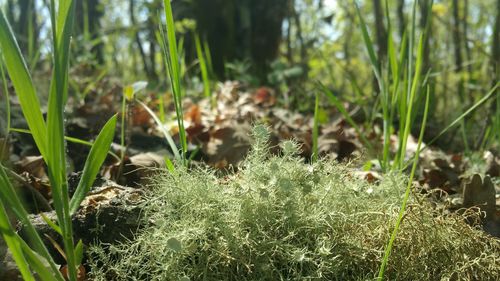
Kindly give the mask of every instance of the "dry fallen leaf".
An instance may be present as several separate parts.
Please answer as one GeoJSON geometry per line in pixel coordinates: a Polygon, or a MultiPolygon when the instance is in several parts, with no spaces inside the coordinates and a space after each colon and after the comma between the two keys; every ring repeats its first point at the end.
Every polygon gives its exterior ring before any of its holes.
{"type": "Polygon", "coordinates": [[[480,210],[486,214],[486,220],[490,220],[495,217],[496,193],[494,185],[491,180],[490,176],[485,176],[483,181],[479,174],[474,174],[469,182],[465,185],[463,193],[463,206],[466,208],[475,207],[473,206],[479,207],[480,210]]]}

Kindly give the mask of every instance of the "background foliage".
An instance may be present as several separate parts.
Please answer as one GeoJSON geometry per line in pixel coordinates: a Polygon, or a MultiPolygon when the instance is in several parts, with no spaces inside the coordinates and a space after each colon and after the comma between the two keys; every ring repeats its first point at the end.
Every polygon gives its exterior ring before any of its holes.
{"type": "MultiPolygon", "coordinates": [[[[176,0],[172,2],[184,70],[184,80],[187,85],[201,88],[199,68],[194,66],[198,61],[194,34],[198,34],[210,52],[210,79],[235,79],[255,85],[271,85],[279,88],[285,103],[303,110],[313,110],[315,82],[320,81],[343,101],[353,102],[364,110],[364,118],[377,118],[368,113],[376,101],[377,89],[364,48],[354,3],[350,0],[281,0],[274,1],[255,0],[176,0]]],[[[416,26],[422,29],[430,16],[430,31],[425,42],[423,73],[430,71],[429,82],[431,86],[430,126],[425,139],[429,139],[441,128],[469,108],[498,81],[500,58],[500,0],[437,0],[428,12],[429,0],[418,1],[416,26]]],[[[75,24],[75,37],[72,45],[73,63],[91,69],[91,79],[99,79],[103,75],[115,75],[127,81],[148,80],[152,86],[164,87],[167,82],[161,56],[161,45],[158,39],[158,26],[162,0],[90,0],[78,2],[75,24]]],[[[50,38],[47,1],[38,0],[4,0],[6,14],[13,27],[30,67],[40,72],[46,71],[50,57],[50,38]]],[[[388,0],[388,10],[382,0],[357,1],[382,61],[387,57],[387,32],[389,20],[396,35],[395,41],[400,41],[409,23],[413,1],[406,0],[388,0]]],[[[492,102],[479,114],[468,117],[461,128],[451,132],[441,140],[442,145],[455,138],[455,150],[481,147],[490,138],[495,139],[495,130],[487,130],[493,122],[497,102],[492,102]]]]}

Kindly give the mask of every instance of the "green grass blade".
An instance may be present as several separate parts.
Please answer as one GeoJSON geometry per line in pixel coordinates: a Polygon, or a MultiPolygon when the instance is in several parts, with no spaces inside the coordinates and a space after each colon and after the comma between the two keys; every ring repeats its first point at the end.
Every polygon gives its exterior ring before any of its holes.
{"type": "Polygon", "coordinates": [[[367,147],[372,152],[374,151],[372,145],[361,131],[361,130],[357,124],[352,118],[342,104],[338,99],[327,87],[320,83],[318,83],[320,88],[322,91],[329,99],[332,103],[339,111],[350,125],[354,128],[356,132],[367,147]]]}
{"type": "MultiPolygon", "coordinates": [[[[93,142],[88,141],[73,137],[67,136],[65,136],[64,139],[69,142],[86,146],[91,147],[93,146],[93,142]]],[[[17,128],[11,128],[11,131],[14,132],[22,133],[26,134],[30,134],[32,133],[28,130],[17,128]]],[[[114,158],[118,161],[120,161],[120,157],[111,151],[108,151],[108,154],[114,158]]]]}
{"type": "Polygon", "coordinates": [[[77,267],[75,260],[72,225],[69,208],[69,199],[68,186],[66,172],[66,163],[64,135],[64,121],[63,114],[68,92],[68,76],[70,45],[71,36],[73,28],[75,6],[73,0],[68,0],[64,1],[58,1],[57,10],[54,1],[51,1],[52,27],[56,34],[53,34],[54,58],[54,69],[50,89],[47,118],[48,151],[47,164],[51,183],[54,206],[63,235],[63,241],[68,265],[69,279],[73,281],[77,280],[77,267]],[[53,18],[56,13],[57,17],[53,18]]]}
{"type": "Polygon", "coordinates": [[[20,237],[19,240],[22,250],[27,261],[37,274],[41,281],[46,281],[61,280],[62,277],[58,269],[56,272],[50,271],[42,261],[38,255],[36,255],[26,243],[20,237]]]}
{"type": "Polygon", "coordinates": [[[9,249],[16,264],[20,273],[25,281],[33,281],[35,280],[29,269],[29,266],[23,254],[19,239],[11,225],[5,209],[1,201],[0,202],[0,233],[9,249]]]}
{"type": "Polygon", "coordinates": [[[17,95],[24,115],[27,123],[32,133],[35,142],[42,155],[46,158],[47,138],[46,126],[43,117],[39,100],[36,94],[32,80],[12,30],[2,10],[0,13],[0,44],[6,67],[17,95]]]}
{"type": "MultiPolygon", "coordinates": [[[[0,166],[0,199],[4,204],[8,204],[9,208],[14,214],[17,218],[20,221],[24,224],[29,224],[28,214],[24,208],[22,203],[17,194],[6,173],[5,169],[1,163],[0,166]]],[[[41,245],[37,245],[37,251],[43,251],[41,245]]],[[[34,237],[29,237],[32,239],[34,237]]]]}
{"type": "Polygon", "coordinates": [[[115,131],[117,116],[113,115],[104,126],[94,143],[86,160],[82,175],[76,190],[70,202],[70,214],[74,214],[90,189],[98,173],[100,168],[106,157],[113,139],[115,131]]]}
{"type": "Polygon", "coordinates": [[[500,82],[499,82],[482,98],[462,114],[447,126],[436,136],[430,141],[429,140],[428,145],[432,144],[450,129],[456,125],[468,115],[482,105],[494,95],[500,93],[495,90],[500,86],[500,82]]]}
{"type": "Polygon", "coordinates": [[[205,39],[203,42],[203,48],[205,52],[205,55],[208,71],[211,79],[214,79],[215,75],[213,68],[212,57],[210,47],[208,43],[208,39],[207,41],[205,37],[205,39]]]}
{"type": "Polygon", "coordinates": [[[179,62],[175,32],[175,27],[170,0],[164,0],[164,9],[165,11],[167,32],[166,37],[161,24],[160,25],[160,29],[163,41],[164,51],[167,63],[174,101],[178,124],[181,147],[181,153],[183,164],[187,166],[187,160],[186,156],[187,150],[187,142],[185,129],[184,125],[182,105],[182,94],[181,79],[179,69],[179,62]]]}
{"type": "Polygon", "coordinates": [[[83,260],[83,253],[84,249],[83,248],[83,243],[80,239],[75,247],[76,264],[80,266],[83,260]]]}
{"type": "Polygon", "coordinates": [[[8,135],[10,131],[11,125],[11,118],[10,103],[10,99],[7,81],[5,72],[3,59],[0,53],[0,71],[3,87],[3,92],[5,96],[6,110],[5,115],[6,113],[6,130],[5,134],[8,135]]]}
{"type": "Polygon", "coordinates": [[[411,189],[420,153],[427,120],[429,105],[429,98],[430,94],[429,87],[427,87],[427,91],[426,100],[423,119],[416,151],[414,156],[413,163],[405,193],[401,206],[399,214],[392,233],[386,248],[384,254],[379,272],[377,279],[381,281],[384,279],[385,270],[392,250],[392,247],[398,233],[399,229],[401,223],[405,212],[411,189]]]}
{"type": "Polygon", "coordinates": [[[147,105],[140,101],[138,101],[146,110],[150,115],[163,133],[166,140],[174,154],[175,158],[180,161],[182,161],[182,158],[176,145],[172,137],[164,126],[164,125],[161,121],[156,115],[147,105]]]}
{"type": "Polygon", "coordinates": [[[355,0],[355,5],[357,14],[360,21],[360,24],[362,32],[363,39],[368,52],[369,58],[373,68],[374,68],[375,73],[380,77],[379,68],[379,64],[374,47],[374,45],[372,41],[368,32],[367,26],[365,22],[359,7],[356,1],[355,0]]]}
{"type": "Polygon", "coordinates": [[[40,215],[47,225],[55,231],[60,235],[63,236],[61,228],[53,221],[43,213],[40,213],[40,215]]]}
{"type": "Polygon", "coordinates": [[[32,250],[20,237],[11,226],[2,203],[0,201],[0,232],[4,239],[21,274],[24,280],[29,281],[39,280],[34,278],[30,270],[30,266],[38,274],[38,278],[43,281],[61,280],[57,277],[55,277],[53,273],[41,262],[40,257],[35,255],[32,250]]]}
{"type": "MultiPolygon", "coordinates": [[[[398,80],[399,80],[400,74],[399,67],[398,58],[394,41],[391,30],[388,30],[388,56],[390,64],[390,71],[394,85],[396,85],[398,80]]],[[[393,89],[393,93],[394,91],[396,89],[393,89]]]]}
{"type": "Polygon", "coordinates": [[[175,166],[171,160],[166,156],[164,158],[165,166],[167,169],[171,174],[175,174],[176,168],[175,170],[175,166]]]}
{"type": "Polygon", "coordinates": [[[56,280],[63,281],[62,275],[60,274],[58,269],[47,249],[44,244],[28,217],[28,213],[26,211],[8,177],[2,164],[0,162],[0,202],[4,204],[4,205],[8,204],[9,208],[20,222],[24,225],[27,234],[30,241],[33,245],[34,249],[47,260],[52,270],[56,275],[56,280]]]}
{"type": "Polygon", "coordinates": [[[401,148],[396,162],[399,163],[401,169],[404,162],[404,157],[406,153],[406,149],[409,133],[410,135],[410,130],[413,124],[412,119],[412,115],[414,107],[416,107],[416,99],[417,93],[420,87],[420,82],[421,72],[423,60],[423,40],[424,38],[422,34],[420,37],[418,48],[415,71],[415,75],[412,80],[412,84],[411,89],[406,115],[405,117],[404,130],[403,134],[401,138],[401,148]]]}
{"type": "Polygon", "coordinates": [[[319,93],[316,93],[315,98],[314,116],[313,135],[312,159],[313,162],[316,162],[318,158],[319,154],[318,144],[319,132],[319,103],[320,99],[319,97],[319,93]]]}
{"type": "Polygon", "coordinates": [[[206,61],[199,36],[197,33],[194,33],[194,37],[196,50],[199,64],[203,83],[204,87],[204,94],[206,98],[211,98],[210,79],[209,81],[207,65],[206,61]]]}

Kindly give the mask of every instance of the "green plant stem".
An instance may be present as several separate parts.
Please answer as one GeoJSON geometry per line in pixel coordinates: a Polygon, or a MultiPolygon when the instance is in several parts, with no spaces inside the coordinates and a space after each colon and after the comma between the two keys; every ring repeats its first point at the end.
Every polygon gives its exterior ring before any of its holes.
{"type": "Polygon", "coordinates": [[[120,143],[121,147],[120,158],[120,162],[124,162],[123,161],[125,154],[125,137],[126,125],[127,113],[126,115],[127,109],[127,104],[125,95],[122,95],[121,114],[121,126],[120,143]]]}
{"type": "Polygon", "coordinates": [[[9,91],[8,90],[7,81],[4,68],[2,55],[0,52],[0,68],[1,76],[3,87],[3,91],[5,96],[6,114],[6,127],[5,138],[2,146],[0,149],[0,160],[1,162],[1,158],[7,151],[7,149],[9,140],[11,123],[10,101],[9,91]]]}
{"type": "Polygon", "coordinates": [[[316,93],[315,98],[314,116],[313,135],[313,140],[312,157],[312,161],[315,162],[317,161],[319,154],[318,144],[319,132],[319,97],[319,93],[316,93]]]}
{"type": "Polygon", "coordinates": [[[412,84],[408,103],[409,105],[406,111],[406,117],[404,130],[402,138],[401,150],[398,156],[398,160],[400,170],[403,165],[404,161],[404,157],[406,153],[406,148],[408,139],[412,125],[412,113],[416,103],[415,101],[417,93],[420,87],[420,80],[422,64],[423,48],[423,35],[421,35],[420,38],[418,50],[417,61],[415,72],[415,76],[412,80],[412,84]]]}
{"type": "Polygon", "coordinates": [[[483,104],[493,96],[498,94],[500,93],[496,92],[497,88],[500,87],[500,82],[498,82],[488,93],[475,104],[472,106],[462,114],[446,127],[436,136],[430,141],[428,142],[426,147],[424,147],[424,150],[431,144],[435,142],[438,139],[451,128],[453,127],[468,115],[483,104]]]}
{"type": "MultiPolygon", "coordinates": [[[[5,111],[6,117],[6,135],[8,135],[10,131],[11,125],[11,120],[10,103],[10,99],[6,76],[4,67],[3,63],[4,63],[3,59],[0,58],[0,70],[3,87],[3,91],[5,95],[6,113],[5,111]]],[[[2,55],[0,52],[0,56],[2,55]]]]}
{"type": "Polygon", "coordinates": [[[164,0],[164,10],[166,18],[167,35],[165,36],[162,25],[160,23],[160,28],[162,40],[162,44],[165,58],[168,68],[168,72],[171,84],[172,91],[178,126],[181,145],[181,152],[182,162],[185,167],[187,164],[187,142],[183,116],[182,101],[183,92],[181,83],[181,79],[179,67],[179,62],[176,39],[175,32],[175,28],[171,5],[169,0],[164,0]]]}
{"type": "MultiPolygon", "coordinates": [[[[86,146],[91,147],[95,144],[93,142],[87,141],[72,137],[68,136],[64,136],[65,140],[76,144],[80,144],[86,146]]],[[[11,131],[14,132],[22,133],[27,134],[31,134],[31,132],[29,130],[17,128],[11,128],[11,131]]],[[[120,156],[117,155],[111,151],[108,151],[107,153],[118,161],[120,161],[120,156]]]]}
{"type": "Polygon", "coordinates": [[[77,268],[74,248],[72,224],[69,207],[69,200],[70,202],[66,172],[66,161],[64,135],[64,121],[63,117],[64,107],[67,100],[68,90],[69,46],[73,29],[73,23],[75,6],[73,1],[58,1],[57,10],[54,1],[51,1],[51,15],[53,30],[54,62],[54,70],[50,88],[49,103],[47,116],[48,150],[47,164],[52,187],[52,192],[54,204],[63,235],[62,236],[68,269],[68,276],[71,281],[77,281],[77,268]]]}
{"type": "Polygon", "coordinates": [[[210,102],[213,107],[212,95],[210,87],[210,83],[207,65],[204,53],[198,33],[194,33],[194,35],[196,50],[200,69],[203,83],[204,87],[204,93],[205,97],[210,99],[210,102]]]}
{"type": "Polygon", "coordinates": [[[0,186],[3,186],[0,190],[0,200],[3,204],[7,204],[15,215],[18,220],[23,224],[34,248],[40,255],[46,259],[50,266],[52,270],[56,275],[57,280],[61,281],[63,280],[62,275],[60,275],[59,271],[51,256],[37,232],[28,217],[28,214],[24,208],[11,183],[5,171],[5,167],[0,163],[0,186]]]}
{"type": "Polygon", "coordinates": [[[390,238],[385,250],[377,280],[381,281],[383,280],[386,268],[391,252],[392,248],[400,227],[405,212],[411,189],[420,153],[421,145],[423,140],[423,136],[425,131],[425,127],[427,120],[429,105],[429,87],[427,87],[426,102],[424,111],[424,115],[416,152],[413,161],[413,163],[405,193],[400,209],[397,220],[390,238]]]}

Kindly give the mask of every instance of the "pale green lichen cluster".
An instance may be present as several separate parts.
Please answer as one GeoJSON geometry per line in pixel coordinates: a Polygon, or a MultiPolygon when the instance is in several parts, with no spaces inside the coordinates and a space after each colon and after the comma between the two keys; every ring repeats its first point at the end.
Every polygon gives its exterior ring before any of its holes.
{"type": "MultiPolygon", "coordinates": [[[[120,245],[92,246],[91,251],[92,280],[287,280],[371,280],[376,276],[383,252],[399,209],[405,180],[396,176],[386,175],[380,184],[373,185],[352,176],[348,166],[325,160],[312,164],[306,164],[296,155],[297,145],[290,141],[282,144],[283,156],[269,156],[267,150],[267,134],[261,125],[254,129],[254,149],[243,164],[240,172],[230,176],[218,177],[210,170],[187,171],[180,168],[174,173],[163,173],[148,196],[144,211],[150,226],[138,233],[136,239],[120,245]]],[[[463,217],[437,212],[423,199],[410,202],[385,275],[390,280],[493,280],[500,275],[500,242],[464,223],[463,217]]]]}

